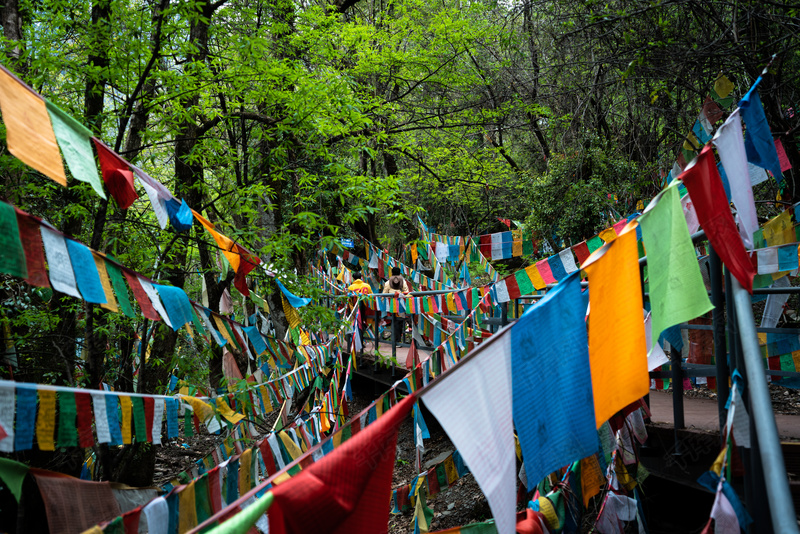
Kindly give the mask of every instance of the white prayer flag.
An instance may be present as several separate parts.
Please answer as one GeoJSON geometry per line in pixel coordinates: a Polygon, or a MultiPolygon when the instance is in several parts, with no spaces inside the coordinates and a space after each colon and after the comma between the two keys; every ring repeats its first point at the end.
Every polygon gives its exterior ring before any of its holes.
{"type": "Polygon", "coordinates": [[[436,381],[431,388],[422,394],[423,401],[440,423],[468,465],[488,501],[496,523],[499,534],[515,534],[516,490],[516,461],[512,414],[512,388],[510,362],[511,354],[510,337],[507,332],[492,339],[483,350],[455,367],[436,381]],[[481,439],[475,439],[475,428],[480,429],[481,439]]]}
{"type": "Polygon", "coordinates": [[[41,234],[47,260],[51,285],[57,291],[78,298],[82,298],[77,286],[72,265],[64,237],[49,228],[45,226],[41,226],[41,234]]]}

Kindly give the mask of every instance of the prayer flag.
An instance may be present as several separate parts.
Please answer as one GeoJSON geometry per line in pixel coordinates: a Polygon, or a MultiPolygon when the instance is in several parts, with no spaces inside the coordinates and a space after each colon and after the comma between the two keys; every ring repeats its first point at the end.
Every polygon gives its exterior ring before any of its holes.
{"type": "Polygon", "coordinates": [[[92,138],[98,154],[103,180],[111,195],[115,200],[121,209],[128,209],[138,197],[133,181],[133,173],[127,164],[117,154],[107,147],[98,138],[92,138]]]}
{"type": "Polygon", "coordinates": [[[753,248],[753,235],[759,228],[754,201],[741,125],[741,120],[739,115],[741,110],[736,109],[714,135],[713,142],[717,149],[731,188],[731,196],[737,210],[737,219],[740,225],[740,234],[745,245],[749,250],[753,248]]]}
{"type": "Polygon", "coordinates": [[[94,190],[101,198],[106,199],[106,195],[98,174],[90,140],[92,136],[91,131],[50,101],[46,101],[46,106],[58,144],[72,176],[76,179],[90,184],[94,190]]]}
{"type": "Polygon", "coordinates": [[[107,302],[103,288],[91,250],[84,245],[71,239],[66,239],[66,244],[77,285],[84,299],[88,302],[100,304],[104,304],[107,302]]]}
{"type": "Polygon", "coordinates": [[[116,265],[109,261],[105,261],[105,267],[110,279],[116,295],[119,307],[127,317],[133,318],[135,315],[122,274],[121,269],[116,265]]]}
{"type": "Polygon", "coordinates": [[[49,269],[50,281],[53,289],[60,292],[80,299],[81,297],[76,284],[75,277],[66,243],[64,237],[48,227],[42,225],[41,230],[41,235],[48,264],[49,269]]]}
{"type": "Polygon", "coordinates": [[[590,279],[589,348],[596,423],[598,428],[619,410],[646,395],[649,389],[649,380],[646,354],[647,350],[642,312],[643,306],[636,240],[635,223],[630,223],[621,235],[594,253],[583,267],[590,279]]]}
{"type": "Polygon", "coordinates": [[[783,181],[783,175],[773,139],[766,118],[757,88],[763,78],[759,77],[743,98],[739,101],[738,106],[747,129],[747,135],[744,141],[748,161],[771,172],[780,185],[783,181]]]}
{"type": "MultiPolygon", "coordinates": [[[[15,387],[11,385],[0,386],[0,430],[4,431],[0,433],[0,452],[13,452],[15,443],[15,430],[14,426],[15,410],[15,387]]],[[[17,426],[22,426],[19,422],[17,426]]]]}
{"type": "Polygon", "coordinates": [[[542,478],[560,467],[593,454],[597,449],[597,436],[593,400],[589,362],[588,343],[585,322],[586,298],[582,295],[579,274],[575,273],[563,280],[534,307],[524,314],[511,328],[511,353],[514,421],[518,434],[531,491],[542,478]]]}
{"type": "Polygon", "coordinates": [[[2,254],[0,254],[0,272],[6,273],[19,278],[27,278],[29,274],[27,268],[25,252],[20,237],[20,232],[17,215],[13,206],[4,202],[0,202],[0,247],[2,247],[2,254]]]}
{"type": "Polygon", "coordinates": [[[411,410],[415,399],[411,394],[374,423],[364,429],[318,461],[272,490],[274,501],[269,511],[269,529],[272,534],[319,532],[369,534],[386,530],[386,523],[390,507],[391,484],[398,427],[411,410]]]}
{"type": "Polygon", "coordinates": [[[662,331],[674,325],[693,319],[710,311],[713,307],[708,297],[695,253],[682,211],[678,188],[681,181],[675,180],[654,199],[639,219],[641,225],[644,244],[647,250],[650,296],[652,308],[652,330],[653,339],[658,339],[662,331]]]}
{"type": "Polygon", "coordinates": [[[14,77],[4,68],[0,68],[0,109],[6,128],[6,142],[9,152],[26,164],[63,186],[67,184],[61,157],[46,105],[42,98],[26,87],[14,77]]]}
{"type": "Polygon", "coordinates": [[[691,166],[686,169],[681,177],[690,194],[700,222],[712,245],[726,266],[748,292],[752,293],[754,270],[737,231],[714,160],[714,156],[711,147],[706,145],[691,166]]]}
{"type": "Polygon", "coordinates": [[[177,331],[185,324],[192,322],[192,306],[186,294],[182,288],[157,284],[153,284],[157,290],[166,312],[169,316],[169,321],[173,330],[177,331]]]}
{"type": "Polygon", "coordinates": [[[491,338],[481,351],[454,367],[446,374],[441,376],[424,394],[423,399],[426,405],[438,420],[464,459],[487,498],[500,534],[513,534],[515,530],[516,461],[512,414],[511,341],[510,335],[498,335],[491,338]],[[481,428],[483,439],[475,439],[475,428],[481,428]]]}
{"type": "Polygon", "coordinates": [[[93,257],[95,264],[101,283],[104,294],[106,299],[106,303],[101,305],[103,308],[115,313],[120,313],[115,299],[112,287],[112,283],[107,273],[105,258],[100,254],[96,252],[93,252],[93,257]]]}
{"type": "Polygon", "coordinates": [[[24,249],[24,257],[26,264],[28,275],[27,273],[26,283],[39,287],[50,287],[45,264],[45,258],[39,222],[29,215],[15,208],[19,233],[19,238],[24,249]]]}
{"type": "Polygon", "coordinates": [[[553,284],[557,281],[552,272],[547,258],[539,261],[535,264],[541,278],[545,284],[553,284]]]}
{"type": "Polygon", "coordinates": [[[39,411],[36,424],[36,432],[37,442],[40,450],[47,451],[55,451],[55,444],[54,440],[55,434],[56,400],[56,392],[51,390],[41,389],[38,391],[39,397],[39,411]]]}

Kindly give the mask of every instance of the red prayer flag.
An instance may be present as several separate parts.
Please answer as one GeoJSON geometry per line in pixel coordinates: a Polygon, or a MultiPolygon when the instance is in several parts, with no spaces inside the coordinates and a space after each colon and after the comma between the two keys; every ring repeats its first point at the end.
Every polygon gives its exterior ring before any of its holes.
{"type": "Polygon", "coordinates": [[[159,321],[162,320],[152,305],[152,304],[140,283],[137,276],[126,269],[122,269],[124,275],[141,309],[143,315],[148,319],[155,321],[159,321]]]}
{"type": "Polygon", "coordinates": [[[409,351],[406,357],[406,369],[414,369],[420,362],[415,340],[412,339],[409,351]]]}
{"type": "Polygon", "coordinates": [[[258,444],[258,446],[261,452],[262,459],[264,462],[268,475],[271,476],[275,474],[278,470],[276,466],[269,442],[265,439],[258,444]]]}
{"type": "Polygon", "coordinates": [[[45,260],[39,222],[29,215],[23,212],[15,207],[19,232],[26,259],[28,275],[26,282],[31,285],[39,287],[50,287],[47,272],[45,266],[45,260]]]}
{"type": "Polygon", "coordinates": [[[504,281],[505,281],[508,294],[511,299],[516,299],[520,297],[521,293],[516,277],[512,275],[505,278],[504,281]]]}
{"type": "Polygon", "coordinates": [[[77,417],[77,424],[79,447],[84,448],[93,447],[94,441],[92,431],[93,414],[92,409],[93,403],[90,393],[78,392],[75,394],[77,417]]]}
{"type": "MultiPolygon", "coordinates": [[[[216,513],[222,509],[221,500],[221,495],[219,466],[217,466],[208,473],[208,491],[213,514],[216,513]]],[[[267,440],[262,440],[266,443],[267,443],[267,440]]],[[[274,461],[273,466],[274,468],[274,461]]]]}
{"type": "Polygon", "coordinates": [[[144,405],[146,428],[147,438],[146,438],[148,442],[152,442],[152,435],[154,415],[154,398],[150,397],[144,397],[144,405]]]}
{"type": "Polygon", "coordinates": [[[584,241],[576,245],[571,248],[577,257],[579,265],[582,265],[589,256],[590,252],[587,245],[585,241],[584,241]]]}
{"type": "Polygon", "coordinates": [[[702,108],[704,114],[708,120],[712,125],[716,124],[723,116],[723,112],[719,105],[710,97],[712,96],[707,96],[702,108]]]}
{"type": "Polygon", "coordinates": [[[752,294],[755,271],[737,230],[715,161],[711,146],[707,144],[696,158],[694,164],[686,169],[680,176],[688,190],[698,216],[699,221],[711,244],[717,252],[725,265],[747,291],[752,294]]]}
{"type": "Polygon", "coordinates": [[[114,198],[121,209],[127,209],[139,196],[135,189],[133,179],[133,173],[128,166],[119,156],[109,149],[101,142],[93,137],[93,140],[99,157],[103,180],[111,195],[114,198]]]}
{"type": "Polygon", "coordinates": [[[235,247],[240,255],[240,263],[234,279],[234,285],[244,296],[248,296],[250,292],[245,279],[246,275],[262,262],[260,259],[249,251],[237,243],[235,247]]]}
{"type": "Polygon", "coordinates": [[[125,534],[138,534],[139,528],[140,517],[142,510],[141,506],[127,512],[122,516],[123,520],[124,530],[125,534]]]}
{"type": "Polygon", "coordinates": [[[491,250],[492,246],[491,241],[491,235],[487,234],[480,236],[479,244],[480,252],[484,257],[491,259],[491,250]]]}
{"type": "Polygon", "coordinates": [[[273,502],[268,515],[271,534],[330,533],[368,534],[387,532],[390,507],[391,486],[398,428],[413,406],[415,395],[409,395],[372,424],[315,463],[292,478],[273,488],[273,502]]]}

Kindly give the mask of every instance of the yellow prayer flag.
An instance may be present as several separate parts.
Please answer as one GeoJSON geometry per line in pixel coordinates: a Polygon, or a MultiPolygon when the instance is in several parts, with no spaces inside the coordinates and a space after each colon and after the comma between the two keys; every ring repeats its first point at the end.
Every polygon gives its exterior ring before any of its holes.
{"type": "Polygon", "coordinates": [[[125,395],[120,395],[119,399],[122,415],[121,428],[123,443],[128,444],[132,443],[132,401],[130,397],[125,395]]]}
{"type": "Polygon", "coordinates": [[[230,438],[223,441],[223,444],[225,448],[226,455],[229,457],[233,455],[234,451],[234,447],[230,439],[230,438]]]}
{"type": "Polygon", "coordinates": [[[55,451],[55,445],[54,441],[55,431],[56,403],[56,392],[49,390],[38,390],[39,404],[39,410],[36,425],[36,430],[37,442],[40,450],[47,451],[55,451]]]}
{"type": "Polygon", "coordinates": [[[448,483],[448,486],[451,485],[458,480],[459,476],[451,454],[445,459],[444,464],[446,474],[448,483]]]}
{"type": "Polygon", "coordinates": [[[728,96],[733,89],[735,85],[724,75],[720,75],[715,82],[714,86],[714,90],[720,98],[724,98],[728,96]]]}
{"type": "Polygon", "coordinates": [[[456,312],[458,311],[454,298],[454,294],[451,292],[446,295],[446,300],[448,309],[451,311],[456,312]]]}
{"type": "Polygon", "coordinates": [[[683,148],[684,150],[696,152],[700,148],[700,143],[694,133],[690,132],[687,137],[683,144],[683,148]]]}
{"type": "Polygon", "coordinates": [[[723,463],[728,451],[727,445],[720,453],[715,460],[710,469],[710,471],[714,472],[719,476],[721,476],[722,469],[723,463]]]}
{"type": "Polygon", "coordinates": [[[536,290],[541,290],[546,288],[546,284],[544,281],[535,264],[529,266],[524,269],[526,273],[530,279],[533,285],[536,290]]]}
{"type": "Polygon", "coordinates": [[[523,252],[522,231],[520,230],[512,230],[512,256],[517,257],[522,256],[523,252]]]}
{"type": "Polygon", "coordinates": [[[270,397],[266,388],[266,386],[260,385],[258,388],[260,392],[264,403],[265,413],[272,413],[273,409],[271,402],[270,397]]]}
{"type": "Polygon", "coordinates": [[[297,445],[284,430],[278,433],[278,435],[287,450],[287,451],[294,461],[302,455],[302,451],[297,445]]]}
{"type": "Polygon", "coordinates": [[[335,432],[331,437],[333,446],[334,449],[340,446],[342,437],[342,432],[341,428],[335,432]]]}
{"type": "Polygon", "coordinates": [[[376,419],[380,417],[383,413],[383,396],[381,396],[375,401],[376,409],[376,419]]]}
{"type": "Polygon", "coordinates": [[[291,476],[288,472],[284,472],[284,473],[278,475],[273,479],[272,484],[274,485],[278,485],[284,482],[285,482],[291,478],[291,476]]]}
{"type": "Polygon", "coordinates": [[[590,289],[590,311],[588,323],[589,350],[596,423],[598,428],[619,410],[647,394],[650,384],[647,365],[645,333],[642,312],[643,307],[635,229],[637,224],[633,222],[627,225],[618,238],[597,250],[588,258],[583,267],[589,277],[590,289]]]}
{"type": "Polygon", "coordinates": [[[101,307],[115,313],[119,313],[119,309],[115,297],[107,270],[104,258],[97,253],[93,251],[93,256],[100,277],[101,283],[107,302],[101,305],[101,307]]]}
{"type": "Polygon", "coordinates": [[[779,215],[766,222],[763,228],[763,235],[768,246],[773,246],[782,245],[788,242],[792,242],[795,240],[791,217],[791,210],[786,210],[779,215]],[[788,237],[791,241],[785,241],[788,237]]]}
{"type": "Polygon", "coordinates": [[[0,68],[0,111],[2,111],[2,119],[6,127],[6,142],[9,152],[24,163],[47,176],[62,186],[67,186],[66,177],[60,152],[45,101],[33,93],[4,70],[0,68]]]}
{"type": "Polygon", "coordinates": [[[617,236],[616,232],[612,226],[598,233],[598,237],[607,243],[615,239],[617,236]]]}
{"type": "Polygon", "coordinates": [[[240,421],[246,417],[241,414],[234,412],[227,403],[224,398],[221,396],[216,398],[216,403],[217,411],[226,419],[233,424],[236,424],[240,421]]]}
{"type": "Polygon", "coordinates": [[[606,482],[596,456],[592,456],[585,458],[580,461],[580,471],[581,485],[584,507],[587,507],[590,499],[599,493],[606,482]]]}
{"type": "Polygon", "coordinates": [[[178,494],[179,514],[178,513],[179,520],[178,531],[182,533],[186,532],[194,528],[198,524],[197,517],[195,495],[195,483],[193,480],[189,485],[185,486],[178,494]]]}
{"type": "Polygon", "coordinates": [[[549,527],[554,530],[561,530],[561,525],[557,513],[551,501],[547,497],[543,497],[538,500],[539,504],[539,511],[544,515],[549,527]]]}
{"type": "Polygon", "coordinates": [[[217,326],[219,332],[228,343],[228,347],[236,347],[237,345],[231,337],[221,317],[217,315],[212,315],[217,326]]]}
{"type": "Polygon", "coordinates": [[[189,396],[182,396],[181,399],[182,400],[191,406],[194,413],[203,424],[212,417],[214,412],[211,405],[195,397],[189,396]]]}
{"type": "Polygon", "coordinates": [[[243,495],[251,489],[251,473],[252,449],[248,448],[241,455],[239,459],[239,475],[238,479],[239,485],[239,496],[243,495]]]}
{"type": "Polygon", "coordinates": [[[289,324],[291,329],[297,328],[300,324],[300,319],[297,310],[293,307],[291,305],[281,293],[282,306],[287,320],[289,324]]]}

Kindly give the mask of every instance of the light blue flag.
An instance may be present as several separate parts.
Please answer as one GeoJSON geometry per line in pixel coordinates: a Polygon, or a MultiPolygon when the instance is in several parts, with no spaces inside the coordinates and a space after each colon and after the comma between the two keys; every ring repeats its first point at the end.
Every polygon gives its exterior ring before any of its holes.
{"type": "Polygon", "coordinates": [[[290,292],[280,281],[276,279],[276,282],[279,288],[290,304],[295,308],[300,308],[310,303],[312,299],[299,297],[290,292]]]}
{"type": "Polygon", "coordinates": [[[251,326],[249,327],[243,327],[244,332],[246,333],[257,354],[260,354],[268,349],[265,343],[262,336],[258,330],[257,326],[251,326]]]}
{"type": "Polygon", "coordinates": [[[556,469],[593,454],[598,448],[585,316],[588,302],[581,292],[579,270],[564,278],[538,305],[529,308],[511,329],[513,416],[523,454],[530,489],[535,488],[538,482],[556,469]]]}
{"type": "Polygon", "coordinates": [[[107,301],[93,255],[90,249],[82,244],[68,238],[65,239],[78,288],[84,300],[91,303],[102,304],[108,303],[107,301]]]}
{"type": "Polygon", "coordinates": [[[183,289],[177,287],[153,284],[157,290],[168,316],[173,329],[176,331],[181,328],[184,324],[192,322],[192,305],[183,289]]]}
{"type": "Polygon", "coordinates": [[[757,88],[763,78],[759,77],[747,93],[738,103],[743,118],[746,126],[745,145],[747,161],[765,169],[771,172],[780,185],[783,181],[783,175],[772,135],[769,128],[757,88]]]}

